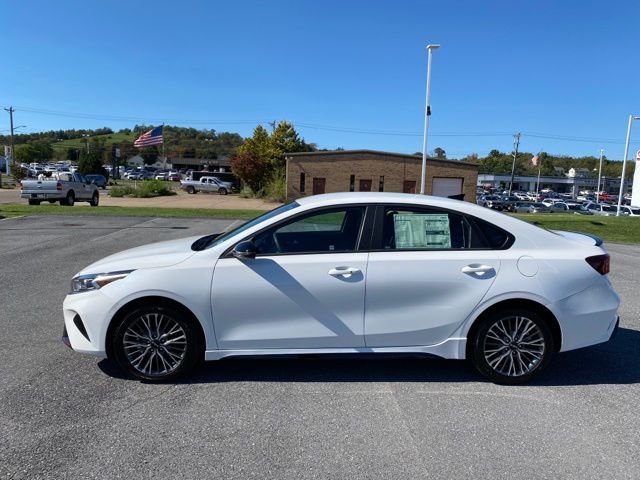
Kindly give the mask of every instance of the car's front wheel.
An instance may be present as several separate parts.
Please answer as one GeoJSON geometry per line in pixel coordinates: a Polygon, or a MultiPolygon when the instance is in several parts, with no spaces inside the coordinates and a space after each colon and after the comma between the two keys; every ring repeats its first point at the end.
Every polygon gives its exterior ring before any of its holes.
{"type": "Polygon", "coordinates": [[[541,315],[533,311],[521,309],[503,309],[492,313],[481,320],[479,326],[471,339],[470,352],[470,359],[479,372],[484,376],[495,383],[512,385],[526,383],[539,373],[549,361],[554,349],[553,336],[547,323],[541,315]]]}
{"type": "Polygon", "coordinates": [[[112,351],[118,365],[132,376],[142,380],[160,382],[174,379],[189,373],[203,356],[203,343],[194,320],[183,312],[168,306],[149,306],[138,307],[124,316],[116,327],[112,339],[112,351]]]}
{"type": "Polygon", "coordinates": [[[99,204],[99,195],[97,191],[93,194],[91,201],[89,202],[91,207],[97,207],[99,204]]]}

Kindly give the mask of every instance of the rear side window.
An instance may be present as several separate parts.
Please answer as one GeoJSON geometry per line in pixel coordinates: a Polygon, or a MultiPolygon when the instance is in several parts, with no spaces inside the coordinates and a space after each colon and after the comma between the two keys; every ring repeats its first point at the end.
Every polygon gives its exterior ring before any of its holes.
{"type": "Polygon", "coordinates": [[[512,235],[489,222],[454,212],[423,207],[397,206],[385,206],[383,213],[381,236],[377,234],[379,247],[383,250],[455,250],[478,249],[505,249],[510,247],[514,239],[512,235]]]}

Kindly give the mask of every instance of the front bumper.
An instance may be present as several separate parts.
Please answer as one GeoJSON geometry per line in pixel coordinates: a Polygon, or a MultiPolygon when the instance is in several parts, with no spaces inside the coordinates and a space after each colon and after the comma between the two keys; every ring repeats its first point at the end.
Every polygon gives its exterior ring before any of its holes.
{"type": "Polygon", "coordinates": [[[106,357],[105,339],[108,325],[108,313],[113,307],[113,301],[99,290],[67,295],[63,305],[64,327],[63,342],[75,351],[101,357],[106,357]]]}

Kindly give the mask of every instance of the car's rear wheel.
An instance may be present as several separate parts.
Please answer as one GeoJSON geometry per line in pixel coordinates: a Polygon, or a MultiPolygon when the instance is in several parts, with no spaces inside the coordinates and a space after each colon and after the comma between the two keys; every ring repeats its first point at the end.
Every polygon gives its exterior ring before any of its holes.
{"type": "Polygon", "coordinates": [[[195,193],[195,188],[192,186],[188,186],[186,189],[187,193],[190,194],[195,194],[196,192],[195,193]]]}
{"type": "Polygon", "coordinates": [[[227,195],[227,193],[228,193],[226,188],[220,188],[219,190],[219,194],[222,195],[227,195]]]}
{"type": "Polygon", "coordinates": [[[91,207],[97,207],[99,204],[99,195],[97,191],[93,194],[91,201],[89,202],[91,207]]]}
{"type": "Polygon", "coordinates": [[[142,380],[153,381],[166,381],[188,374],[203,356],[203,343],[194,320],[183,312],[168,306],[149,306],[137,308],[124,316],[116,327],[112,339],[112,351],[118,365],[132,376],[142,380]]]}
{"type": "Polygon", "coordinates": [[[522,309],[505,309],[496,311],[482,319],[471,340],[470,359],[479,372],[491,381],[501,384],[519,384],[528,382],[540,372],[549,361],[554,350],[553,335],[544,317],[534,311],[522,309]]]}
{"type": "Polygon", "coordinates": [[[61,205],[68,206],[73,206],[75,203],[75,196],[73,192],[68,192],[68,193],[65,199],[61,200],[61,205]]]}

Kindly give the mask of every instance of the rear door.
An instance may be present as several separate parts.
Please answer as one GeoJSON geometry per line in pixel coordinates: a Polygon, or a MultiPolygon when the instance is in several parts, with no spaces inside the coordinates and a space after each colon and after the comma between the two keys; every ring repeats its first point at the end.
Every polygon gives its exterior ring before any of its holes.
{"type": "Polygon", "coordinates": [[[487,249],[489,242],[474,220],[454,212],[423,207],[396,205],[378,206],[372,249],[369,255],[365,305],[365,342],[368,347],[431,345],[444,341],[467,317],[488,291],[500,270],[499,251],[487,249]]]}

